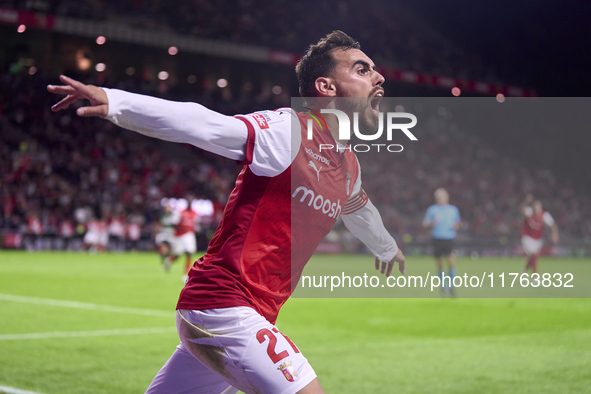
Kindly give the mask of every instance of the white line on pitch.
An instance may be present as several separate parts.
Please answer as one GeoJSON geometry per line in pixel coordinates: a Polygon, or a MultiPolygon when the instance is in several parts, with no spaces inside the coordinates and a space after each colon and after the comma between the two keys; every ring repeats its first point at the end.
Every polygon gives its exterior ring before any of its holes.
{"type": "Polygon", "coordinates": [[[8,301],[44,305],[82,309],[91,310],[96,310],[108,312],[154,316],[163,317],[174,317],[174,312],[148,309],[124,307],[97,304],[53,299],[21,296],[6,294],[0,294],[0,301],[8,301]]]}
{"type": "Polygon", "coordinates": [[[23,390],[5,386],[0,386],[0,391],[1,393],[14,394],[42,394],[30,391],[23,390]]]}
{"type": "Polygon", "coordinates": [[[157,327],[155,328],[125,329],[102,330],[86,331],[46,332],[42,333],[6,334],[0,335],[0,341],[13,340],[26,340],[35,339],[58,338],[85,337],[113,336],[126,335],[156,334],[160,334],[176,332],[176,327],[157,327]]]}

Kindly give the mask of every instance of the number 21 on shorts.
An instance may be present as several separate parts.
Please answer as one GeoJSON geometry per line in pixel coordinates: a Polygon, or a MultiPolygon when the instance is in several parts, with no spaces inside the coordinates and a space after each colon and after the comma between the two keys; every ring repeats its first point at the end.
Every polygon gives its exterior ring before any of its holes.
{"type": "Polygon", "coordinates": [[[256,337],[259,343],[263,344],[267,338],[269,341],[267,345],[267,353],[273,363],[277,363],[285,358],[289,355],[287,349],[279,353],[276,353],[275,349],[277,342],[276,333],[284,337],[296,354],[301,352],[299,350],[296,346],[286,335],[280,333],[278,329],[274,327],[272,330],[266,329],[262,329],[257,332],[256,337]]]}

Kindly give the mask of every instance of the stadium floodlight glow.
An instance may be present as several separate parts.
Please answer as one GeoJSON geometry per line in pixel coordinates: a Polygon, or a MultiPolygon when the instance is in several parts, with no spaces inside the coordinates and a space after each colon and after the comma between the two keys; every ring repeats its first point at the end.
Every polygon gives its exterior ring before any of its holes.
{"type": "Polygon", "coordinates": [[[172,209],[175,209],[177,204],[177,199],[175,198],[170,198],[169,200],[168,198],[168,203],[170,204],[172,209]]]}
{"type": "Polygon", "coordinates": [[[224,88],[228,86],[228,81],[226,79],[222,78],[221,78],[217,80],[217,86],[220,88],[224,88]]]}
{"type": "Polygon", "coordinates": [[[282,93],[282,89],[281,86],[277,85],[275,85],[272,89],[272,93],[276,95],[278,95],[282,93]]]}
{"type": "Polygon", "coordinates": [[[136,71],[134,67],[129,67],[126,69],[126,73],[129,77],[130,76],[134,75],[136,71]]]}
{"type": "Polygon", "coordinates": [[[453,87],[451,90],[452,95],[457,97],[460,96],[461,92],[461,89],[457,87],[453,87]]]}
{"type": "Polygon", "coordinates": [[[496,96],[496,100],[500,103],[503,103],[505,101],[505,97],[504,94],[500,93],[499,92],[496,96]]]}
{"type": "Polygon", "coordinates": [[[174,209],[178,211],[182,211],[186,209],[189,205],[188,201],[186,199],[182,198],[181,198],[176,201],[174,208],[174,209]]]}
{"type": "Polygon", "coordinates": [[[95,70],[98,72],[102,72],[106,70],[106,65],[103,63],[97,63],[95,67],[95,70]]]}
{"type": "Polygon", "coordinates": [[[189,75],[187,79],[187,81],[189,84],[193,84],[196,83],[197,79],[198,78],[194,75],[189,75]]]}
{"type": "Polygon", "coordinates": [[[92,65],[92,64],[91,60],[87,58],[83,49],[79,49],[76,54],[76,62],[77,68],[81,71],[86,71],[90,69],[92,65]]]}
{"type": "Polygon", "coordinates": [[[158,78],[159,80],[164,81],[168,79],[169,77],[169,73],[165,71],[162,71],[158,73],[158,78]]]}
{"type": "Polygon", "coordinates": [[[200,215],[205,216],[209,216],[213,215],[214,211],[214,209],[213,204],[211,200],[206,200],[201,199],[197,200],[193,200],[191,203],[191,210],[192,210],[200,215]]]}
{"type": "Polygon", "coordinates": [[[106,40],[107,39],[103,36],[99,36],[98,38],[97,36],[96,42],[98,45],[102,45],[105,44],[106,40]]]}
{"type": "Polygon", "coordinates": [[[18,26],[17,31],[19,33],[24,33],[26,30],[26,25],[22,24],[18,26]]]}
{"type": "Polygon", "coordinates": [[[172,46],[168,48],[168,51],[169,55],[173,56],[177,54],[178,52],[178,48],[174,46],[172,46]]]}
{"type": "Polygon", "coordinates": [[[34,66],[31,66],[28,71],[29,76],[30,75],[32,75],[36,74],[37,70],[38,69],[34,66]]]}

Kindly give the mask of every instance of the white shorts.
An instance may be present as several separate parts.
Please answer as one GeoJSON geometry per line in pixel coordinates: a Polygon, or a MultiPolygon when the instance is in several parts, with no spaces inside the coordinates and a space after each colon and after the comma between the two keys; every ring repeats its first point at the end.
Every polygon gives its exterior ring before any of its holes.
{"type": "Polygon", "coordinates": [[[84,235],[83,242],[87,244],[94,245],[99,244],[101,236],[98,232],[95,232],[89,231],[84,235]]]}
{"type": "Polygon", "coordinates": [[[529,236],[523,234],[522,239],[522,247],[526,255],[531,256],[529,255],[539,254],[542,248],[543,243],[543,239],[535,239],[529,236]]]}
{"type": "Polygon", "coordinates": [[[167,242],[172,246],[174,242],[174,235],[168,232],[159,232],[155,237],[155,241],[156,245],[160,245],[165,242],[167,242]]]}
{"type": "Polygon", "coordinates": [[[178,310],[176,319],[178,332],[181,338],[181,343],[153,380],[146,392],[148,394],[215,393],[236,393],[240,390],[248,394],[253,393],[291,394],[297,392],[306,386],[316,378],[315,372],[294,344],[273,325],[251,308],[247,306],[199,311],[189,310],[178,310]]]}
{"type": "Polygon", "coordinates": [[[184,253],[191,253],[191,254],[196,252],[196,240],[194,232],[190,232],[179,236],[175,236],[173,244],[172,251],[174,255],[178,256],[184,253]]]}

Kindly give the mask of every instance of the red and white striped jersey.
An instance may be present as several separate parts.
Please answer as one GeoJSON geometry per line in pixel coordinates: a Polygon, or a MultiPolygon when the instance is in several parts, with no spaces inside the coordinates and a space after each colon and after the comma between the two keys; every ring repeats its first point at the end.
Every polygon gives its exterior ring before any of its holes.
{"type": "Polygon", "coordinates": [[[204,257],[196,262],[189,274],[189,279],[180,296],[177,308],[198,310],[240,306],[252,307],[271,322],[275,321],[279,309],[289,296],[306,262],[341,214],[346,227],[382,261],[390,261],[398,251],[396,243],[385,228],[377,210],[362,191],[358,163],[352,151],[319,150],[319,144],[338,146],[329,132],[314,121],[313,140],[308,140],[303,130],[307,130],[308,115],[296,113],[287,108],[234,117],[223,115],[195,103],[180,103],[104,88],[110,105],[107,119],[118,125],[152,137],[174,142],[189,143],[210,152],[239,161],[245,165],[225,208],[222,219],[204,257]]]}
{"type": "Polygon", "coordinates": [[[180,212],[180,216],[179,221],[176,225],[175,230],[175,236],[180,236],[195,231],[195,227],[198,216],[196,212],[192,211],[190,207],[180,212]]]}
{"type": "Polygon", "coordinates": [[[256,176],[249,166],[253,160],[256,133],[269,126],[260,113],[241,117],[249,129],[245,166],[240,174],[226,206],[222,220],[204,256],[194,265],[189,274],[189,281],[182,291],[177,308],[182,309],[208,309],[238,306],[251,306],[274,324],[280,308],[292,293],[304,267],[320,243],[344,211],[352,212],[363,207],[368,201],[364,193],[351,200],[353,188],[359,177],[359,165],[355,156],[350,150],[340,153],[334,150],[319,152],[319,144],[336,144],[330,133],[317,127],[314,131],[312,140],[307,140],[304,132],[308,114],[294,113],[287,109],[286,121],[277,132],[291,132],[290,116],[296,116],[301,124],[301,143],[289,167],[277,176],[256,176]]]}
{"type": "Polygon", "coordinates": [[[535,214],[531,207],[526,207],[524,212],[526,216],[522,228],[522,236],[528,236],[534,239],[542,239],[543,236],[544,224],[550,226],[554,225],[554,221],[552,217],[548,212],[544,211],[540,212],[539,214],[535,214]]]}

